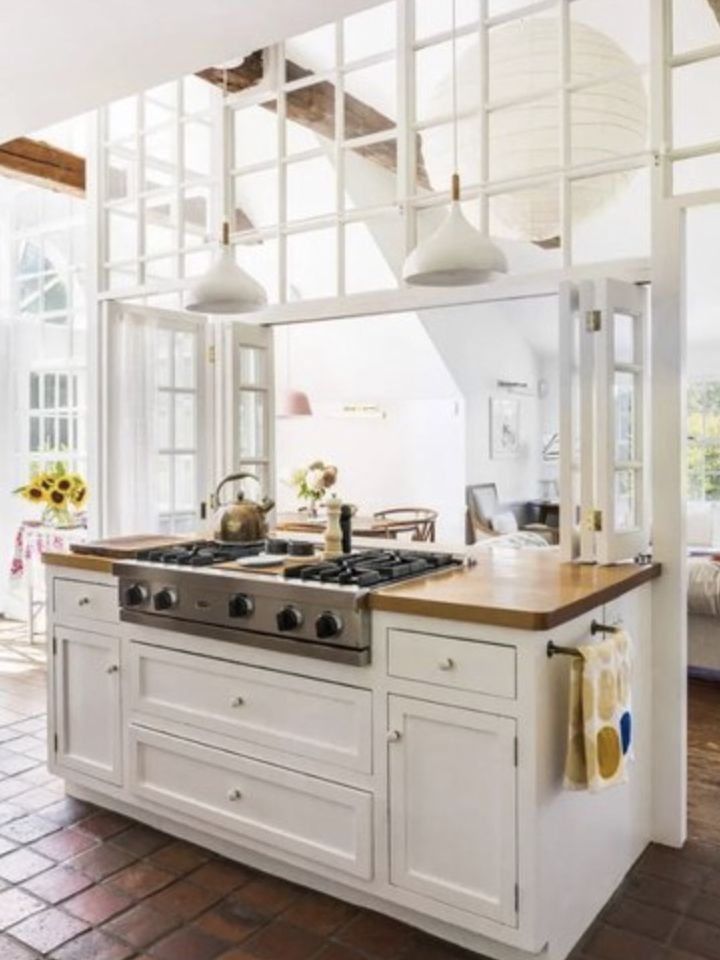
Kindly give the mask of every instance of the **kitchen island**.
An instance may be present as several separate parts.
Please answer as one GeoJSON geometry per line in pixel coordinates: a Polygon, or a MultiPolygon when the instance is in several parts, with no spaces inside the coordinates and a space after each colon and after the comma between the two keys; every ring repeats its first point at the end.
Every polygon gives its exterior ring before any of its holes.
{"type": "MultiPolygon", "coordinates": [[[[49,678],[50,769],[66,780],[68,791],[283,877],[383,912],[499,960],[537,956],[565,958],[652,836],[650,581],[660,572],[656,566],[583,567],[560,564],[553,551],[493,551],[468,565],[371,591],[369,598],[373,655],[366,665],[338,663],[120,620],[113,560],[69,555],[47,556],[51,656],[49,678]],[[562,790],[568,707],[569,656],[547,656],[548,641],[567,647],[590,641],[592,620],[608,625],[622,622],[635,641],[633,699],[635,756],[628,783],[597,794],[562,790]]],[[[243,596],[268,574],[241,573],[243,596]]]]}

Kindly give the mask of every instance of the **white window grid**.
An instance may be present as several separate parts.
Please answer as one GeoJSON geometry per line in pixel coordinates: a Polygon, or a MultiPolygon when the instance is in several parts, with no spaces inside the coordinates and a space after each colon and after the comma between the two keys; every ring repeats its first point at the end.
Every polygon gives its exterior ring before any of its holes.
{"type": "Polygon", "coordinates": [[[63,368],[43,369],[30,370],[28,386],[28,416],[26,450],[25,457],[31,474],[51,469],[60,461],[69,472],[84,472],[87,462],[87,433],[84,371],[63,368]]]}
{"type": "MultiPolygon", "coordinates": [[[[446,207],[450,189],[435,189],[423,194],[416,181],[416,138],[431,127],[451,126],[452,113],[415,120],[415,55],[448,42],[452,33],[447,30],[414,41],[414,0],[393,0],[397,14],[397,40],[395,48],[344,63],[342,21],[335,22],[336,66],[284,83],[284,43],[265,51],[270,73],[255,88],[225,96],[217,90],[226,117],[221,123],[209,112],[203,115],[219,135],[221,168],[206,184],[215,198],[220,197],[213,222],[219,231],[220,211],[234,209],[234,185],[238,176],[267,173],[277,189],[277,221],[231,232],[239,262],[247,266],[253,244],[266,244],[271,257],[271,299],[281,303],[294,299],[288,252],[294,237],[310,238],[313,231],[324,231],[334,247],[334,275],[322,296],[347,294],[347,239],[354,224],[393,224],[403,240],[399,260],[418,242],[418,220],[425,211],[446,207]],[[345,83],[348,73],[394,63],[397,82],[397,115],[395,127],[346,141],[344,134],[345,83]],[[357,208],[346,207],[345,156],[357,147],[396,142],[397,164],[394,195],[390,200],[357,208]],[[315,148],[289,155],[286,137],[287,97],[324,81],[334,84],[335,138],[315,148]],[[293,221],[288,212],[287,174],[295,164],[330,157],[335,167],[334,209],[293,221]],[[246,165],[233,155],[234,122],[239,112],[273,102],[277,111],[277,154],[274,159],[246,165]]],[[[573,163],[570,124],[573,95],[626,76],[628,71],[612,71],[587,83],[572,79],[570,24],[576,0],[537,0],[497,14],[492,0],[477,0],[477,17],[463,22],[456,32],[458,41],[477,37],[483,67],[480,73],[480,104],[477,110],[459,110],[458,121],[470,118],[480,126],[480,150],[475,176],[463,179],[463,197],[468,212],[480,229],[488,230],[489,207],[495,197],[549,185],[559,195],[561,241],[556,260],[547,266],[573,266],[572,191],[589,178],[650,168],[658,152],[653,147],[608,161],[573,163]],[[560,38],[558,82],[514,99],[491,99],[487,60],[490,31],[532,16],[556,17],[560,38]],[[558,163],[514,178],[490,177],[488,127],[494,113],[525,106],[550,97],[557,99],[559,122],[558,163]]],[[[143,205],[148,193],[140,191],[131,201],[106,201],[105,209],[136,220],[136,256],[124,263],[110,262],[105,247],[103,290],[117,289],[117,274],[126,271],[126,287],[138,290],[168,289],[177,279],[202,273],[200,254],[210,252],[210,244],[198,248],[190,263],[179,236],[175,248],[156,260],[163,269],[153,276],[152,260],[143,247],[143,205]]],[[[137,98],[138,128],[131,149],[136,152],[136,176],[143,182],[143,98],[137,98]]],[[[182,81],[178,82],[177,157],[182,158],[182,81]]],[[[648,84],[649,64],[640,62],[631,72],[648,84]]],[[[180,175],[169,192],[179,205],[181,189],[187,184],[180,175]]],[[[621,17],[623,3],[614,0],[621,17]]]]}

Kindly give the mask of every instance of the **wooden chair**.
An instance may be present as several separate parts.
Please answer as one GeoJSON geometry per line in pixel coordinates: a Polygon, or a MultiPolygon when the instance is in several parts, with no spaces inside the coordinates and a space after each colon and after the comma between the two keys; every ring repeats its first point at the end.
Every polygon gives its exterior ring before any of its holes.
{"type": "Polygon", "coordinates": [[[386,510],[376,511],[373,515],[374,519],[384,521],[383,531],[379,534],[391,538],[397,538],[399,534],[409,533],[413,541],[435,542],[435,525],[438,515],[437,511],[426,508],[391,508],[386,510]]]}

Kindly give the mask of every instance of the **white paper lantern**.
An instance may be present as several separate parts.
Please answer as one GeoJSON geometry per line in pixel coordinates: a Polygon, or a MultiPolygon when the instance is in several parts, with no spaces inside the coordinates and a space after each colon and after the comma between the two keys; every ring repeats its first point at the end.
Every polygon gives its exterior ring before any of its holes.
{"type": "MultiPolygon", "coordinates": [[[[489,123],[489,180],[494,181],[523,177],[561,166],[560,102],[559,98],[560,38],[557,19],[528,18],[491,30],[489,43],[492,99],[512,99],[543,90],[556,91],[532,103],[491,112],[489,123]]],[[[570,94],[571,162],[572,167],[641,153],[646,147],[648,115],[646,92],[641,78],[632,69],[637,65],[611,38],[594,28],[575,21],[571,24],[572,82],[600,81],[609,74],[626,74],[570,94]]],[[[544,240],[560,235],[561,228],[558,188],[552,184],[494,196],[491,205],[491,230],[493,234],[525,240],[544,240]]],[[[598,211],[622,189],[633,173],[623,172],[573,182],[572,191],[572,217],[576,224],[598,211]]],[[[444,191],[451,169],[450,137],[446,129],[438,128],[423,132],[423,156],[433,188],[444,191]]],[[[459,148],[465,183],[477,182],[478,176],[468,176],[467,170],[478,170],[480,151],[480,117],[460,121],[459,148]]],[[[481,107],[477,85],[477,48],[469,48],[460,59],[458,67],[459,99],[463,110],[481,107]]],[[[436,86],[427,112],[432,113],[432,99],[441,104],[447,100],[448,76],[436,86]]]]}

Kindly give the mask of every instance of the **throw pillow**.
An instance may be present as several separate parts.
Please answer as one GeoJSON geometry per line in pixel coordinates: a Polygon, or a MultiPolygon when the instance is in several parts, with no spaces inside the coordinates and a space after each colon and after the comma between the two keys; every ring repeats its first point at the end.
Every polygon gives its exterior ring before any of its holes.
{"type": "Polygon", "coordinates": [[[515,516],[511,511],[507,511],[495,515],[491,520],[491,525],[494,532],[501,534],[515,533],[518,529],[518,524],[515,516]]]}

